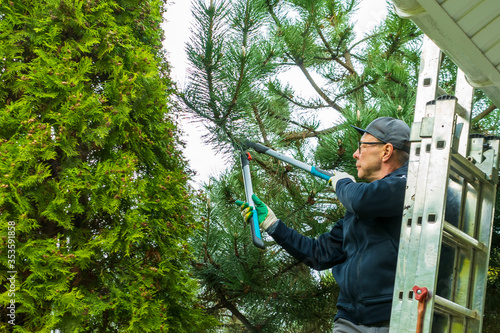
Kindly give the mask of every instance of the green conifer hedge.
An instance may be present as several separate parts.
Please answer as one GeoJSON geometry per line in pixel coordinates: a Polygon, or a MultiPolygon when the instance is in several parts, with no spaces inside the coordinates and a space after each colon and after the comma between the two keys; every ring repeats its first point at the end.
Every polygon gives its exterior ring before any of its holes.
{"type": "Polygon", "coordinates": [[[160,28],[166,0],[27,0],[1,1],[0,5],[0,329],[21,332],[47,332],[58,329],[62,332],[138,332],[145,331],[198,332],[210,322],[201,312],[194,296],[197,285],[188,273],[186,265],[190,257],[188,238],[196,227],[190,212],[186,162],[180,152],[176,126],[169,117],[168,101],[172,88],[168,67],[161,49],[162,32],[160,28]]]}

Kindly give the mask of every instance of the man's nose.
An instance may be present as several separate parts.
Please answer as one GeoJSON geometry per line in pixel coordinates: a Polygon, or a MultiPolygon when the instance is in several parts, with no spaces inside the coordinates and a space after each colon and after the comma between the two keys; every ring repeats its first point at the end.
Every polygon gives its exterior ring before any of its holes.
{"type": "Polygon", "coordinates": [[[358,158],[359,160],[359,149],[356,149],[353,154],[353,158],[357,160],[358,158]]]}

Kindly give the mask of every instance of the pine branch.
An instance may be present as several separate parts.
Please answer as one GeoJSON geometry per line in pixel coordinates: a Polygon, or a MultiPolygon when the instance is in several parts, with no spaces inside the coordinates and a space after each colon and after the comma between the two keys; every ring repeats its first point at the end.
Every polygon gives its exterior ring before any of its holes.
{"type": "Polygon", "coordinates": [[[375,79],[377,80],[372,80],[363,82],[362,84],[344,93],[337,96],[335,100],[346,97],[370,85],[375,84],[379,81],[379,78],[375,79]]]}
{"type": "Polygon", "coordinates": [[[290,102],[299,107],[306,109],[319,109],[328,107],[328,105],[322,104],[313,105],[309,105],[303,104],[295,100],[285,93],[281,91],[277,90],[275,90],[276,93],[290,102]]]}
{"type": "Polygon", "coordinates": [[[351,55],[350,51],[345,51],[347,52],[343,52],[345,53],[343,54],[346,61],[346,65],[351,68],[354,68],[354,66],[352,62],[351,55]]]}
{"type": "Polygon", "coordinates": [[[245,51],[248,46],[247,44],[248,34],[248,26],[246,26],[249,20],[248,15],[248,11],[246,12],[247,16],[245,18],[245,25],[243,37],[242,49],[242,53],[239,70],[239,75],[234,94],[224,118],[227,119],[234,109],[235,105],[236,106],[243,83],[245,76],[245,68],[247,56],[245,51]]]}
{"type": "Polygon", "coordinates": [[[300,194],[301,193],[300,189],[298,185],[292,181],[288,175],[289,168],[284,168],[281,166],[282,162],[277,160],[278,169],[281,168],[285,169],[285,171],[281,172],[278,170],[272,168],[266,163],[258,157],[254,156],[253,158],[257,164],[259,164],[262,168],[271,178],[275,179],[279,179],[280,183],[285,187],[292,197],[300,194]]]}
{"type": "MultiPolygon", "coordinates": [[[[306,78],[313,88],[324,101],[330,106],[341,113],[345,112],[343,108],[328,97],[321,89],[312,77],[307,69],[304,64],[303,59],[293,54],[293,59],[296,66],[299,67],[302,72],[306,78]]],[[[268,7],[268,11],[280,31],[282,30],[282,25],[280,21],[274,12],[273,6],[267,0],[268,7]]],[[[289,47],[290,45],[286,40],[285,42],[289,47]]]]}
{"type": "Polygon", "coordinates": [[[254,113],[257,123],[262,134],[264,144],[267,145],[269,145],[269,141],[268,139],[267,132],[263,123],[257,107],[256,103],[252,103],[252,109],[254,113]]]}
{"type": "MultiPolygon", "coordinates": [[[[274,118],[290,124],[292,124],[302,128],[307,131],[315,131],[315,129],[311,127],[306,126],[295,121],[285,117],[277,114],[271,110],[268,110],[269,114],[274,118]]],[[[278,94],[285,96],[282,92],[276,91],[278,94]]]]}
{"type": "Polygon", "coordinates": [[[310,74],[306,67],[305,67],[302,59],[295,59],[296,64],[301,70],[313,88],[324,101],[330,106],[341,113],[345,112],[343,108],[328,97],[321,89],[317,84],[310,74]]]}
{"type": "Polygon", "coordinates": [[[247,329],[251,332],[259,333],[258,332],[260,331],[255,327],[254,327],[250,321],[241,313],[233,303],[227,301],[223,295],[221,295],[224,306],[239,320],[240,320],[247,329]]]}
{"type": "Polygon", "coordinates": [[[337,53],[332,50],[331,46],[326,39],[323,34],[320,28],[318,26],[317,30],[318,34],[326,48],[331,55],[331,58],[328,60],[334,60],[350,72],[351,75],[355,75],[358,76],[358,75],[354,69],[352,63],[346,63],[340,60],[337,53]]]}
{"type": "Polygon", "coordinates": [[[368,40],[379,36],[383,34],[381,33],[377,33],[368,36],[358,41],[351,46],[347,51],[350,55],[351,53],[351,52],[355,47],[368,40]]]}
{"type": "Polygon", "coordinates": [[[282,276],[297,266],[301,264],[301,261],[295,259],[291,264],[282,268],[275,276],[274,276],[276,280],[277,278],[282,276]]]}
{"type": "Polygon", "coordinates": [[[328,134],[334,132],[338,129],[338,126],[334,126],[320,131],[306,131],[295,133],[290,133],[285,136],[283,140],[283,141],[287,141],[302,140],[306,138],[316,137],[320,137],[322,135],[328,134]]]}
{"type": "MultiPolygon", "coordinates": [[[[213,93],[214,89],[214,78],[213,69],[214,65],[212,59],[212,54],[210,51],[214,48],[208,48],[209,51],[204,54],[209,56],[204,58],[203,64],[205,65],[205,69],[207,77],[208,88],[209,96],[209,100],[208,104],[212,111],[214,115],[214,119],[219,119],[220,115],[218,108],[216,107],[215,96],[213,93]]],[[[215,9],[212,1],[209,8],[208,7],[207,13],[211,13],[213,15],[209,15],[209,21],[208,36],[207,40],[211,42],[214,34],[214,27],[215,9]]]]}
{"type": "Polygon", "coordinates": [[[232,315],[238,319],[250,332],[258,333],[259,331],[247,318],[244,314],[242,314],[234,304],[227,299],[226,294],[226,290],[220,286],[216,286],[214,289],[216,293],[219,300],[219,305],[215,307],[224,308],[230,311],[232,315]]]}

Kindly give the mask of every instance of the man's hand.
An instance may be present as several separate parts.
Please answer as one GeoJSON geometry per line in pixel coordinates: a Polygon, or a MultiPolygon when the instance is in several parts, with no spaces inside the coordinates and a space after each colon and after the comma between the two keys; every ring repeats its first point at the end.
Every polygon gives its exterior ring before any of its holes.
{"type": "MultiPolygon", "coordinates": [[[[275,223],[277,222],[277,218],[271,209],[266,205],[253,193],[252,198],[255,204],[260,227],[266,230],[275,223]]],[[[246,222],[250,222],[249,221],[253,214],[252,209],[247,202],[239,201],[241,200],[236,200],[235,203],[240,206],[241,214],[246,222]]]]}
{"type": "Polygon", "coordinates": [[[343,172],[337,172],[329,179],[329,183],[332,187],[335,192],[337,183],[340,179],[348,178],[352,180],[354,182],[356,182],[354,177],[351,175],[347,173],[343,172]]]}

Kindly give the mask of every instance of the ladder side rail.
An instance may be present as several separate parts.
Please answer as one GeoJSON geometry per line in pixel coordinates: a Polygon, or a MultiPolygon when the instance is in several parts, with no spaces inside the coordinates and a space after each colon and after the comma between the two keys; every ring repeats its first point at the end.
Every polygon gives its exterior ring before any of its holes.
{"type": "Polygon", "coordinates": [[[424,35],[422,48],[420,69],[419,70],[418,87],[416,99],[414,120],[417,122],[423,117],[425,113],[426,103],[436,98],[436,93],[438,89],[438,76],[441,64],[442,53],[438,46],[426,35],[424,35]]]}
{"type": "MultiPolygon", "coordinates": [[[[405,277],[414,276],[417,269],[415,265],[417,254],[415,250],[419,247],[421,229],[417,224],[417,218],[414,214],[415,207],[418,211],[424,204],[425,196],[416,197],[416,193],[426,193],[425,185],[427,181],[427,170],[429,163],[429,154],[422,154],[422,149],[433,140],[424,132],[425,139],[421,137],[422,122],[426,116],[426,106],[427,102],[435,99],[438,88],[438,75],[441,63],[442,52],[428,37],[424,36],[419,73],[414,120],[411,130],[411,143],[410,158],[408,164],[407,187],[405,195],[404,211],[403,215],[398,259],[391,317],[390,332],[400,333],[407,332],[413,332],[416,325],[416,320],[412,315],[417,309],[418,304],[413,301],[411,287],[405,286],[405,277]],[[414,324],[408,324],[413,320],[414,324]]],[[[423,126],[425,131],[426,122],[423,126]]]]}
{"type": "Polygon", "coordinates": [[[456,123],[463,123],[462,130],[459,137],[458,151],[462,156],[466,157],[468,154],[468,149],[472,108],[474,93],[474,88],[469,84],[465,75],[463,71],[459,67],[457,70],[457,78],[456,82],[455,95],[458,99],[459,105],[464,109],[464,113],[456,123]]]}
{"type": "MultiPolygon", "coordinates": [[[[423,325],[423,330],[428,333],[432,328],[438,273],[445,216],[445,210],[448,187],[449,171],[452,141],[455,123],[455,109],[458,102],[454,99],[448,100],[437,100],[434,105],[428,105],[426,111],[430,115],[434,112],[434,121],[432,135],[432,140],[429,146],[422,147],[422,153],[428,155],[430,162],[427,172],[429,176],[427,180],[426,192],[421,194],[425,197],[425,205],[417,218],[421,220],[421,242],[418,251],[423,254],[418,257],[417,265],[418,269],[415,276],[414,284],[428,288],[431,296],[426,308],[423,325]]],[[[409,280],[407,286],[411,285],[413,281],[409,280]]]]}
{"type": "Polygon", "coordinates": [[[421,218],[425,203],[429,173],[430,155],[426,150],[426,146],[432,146],[432,136],[435,105],[427,109],[420,122],[412,125],[411,147],[407,183],[407,189],[405,195],[405,210],[403,215],[400,244],[393,302],[393,312],[397,314],[391,318],[391,332],[413,332],[416,322],[415,314],[418,308],[418,303],[414,301],[412,289],[415,284],[413,279],[409,281],[407,277],[414,277],[417,273],[417,263],[421,246],[421,218]]]}
{"type": "MultiPolygon", "coordinates": [[[[417,196],[417,193],[424,193],[425,189],[427,174],[425,171],[429,163],[428,155],[420,155],[422,142],[412,142],[411,147],[407,179],[407,189],[405,195],[404,211],[402,221],[401,233],[395,284],[394,292],[392,313],[397,315],[391,316],[391,324],[390,328],[391,332],[410,332],[408,323],[411,321],[411,314],[417,312],[417,304],[414,304],[412,295],[410,291],[412,286],[408,289],[405,285],[405,277],[410,276],[414,276],[417,268],[415,264],[418,253],[414,250],[419,247],[420,239],[420,227],[417,227],[417,217],[414,212],[420,210],[424,203],[424,196],[417,196]]],[[[431,139],[423,139],[424,143],[431,139]]]]}

